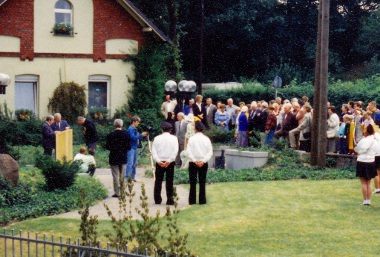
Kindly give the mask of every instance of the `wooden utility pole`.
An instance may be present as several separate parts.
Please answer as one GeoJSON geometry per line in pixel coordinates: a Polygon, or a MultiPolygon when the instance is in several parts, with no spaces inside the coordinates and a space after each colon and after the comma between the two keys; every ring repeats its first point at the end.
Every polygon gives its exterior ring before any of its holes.
{"type": "Polygon", "coordinates": [[[326,150],[327,138],[326,136],[327,126],[326,122],[327,118],[327,96],[328,74],[328,64],[329,42],[329,22],[330,0],[320,0],[318,16],[318,31],[316,55],[315,81],[314,84],[314,106],[312,130],[311,153],[311,165],[317,166],[323,169],[326,165],[326,150]]]}
{"type": "Polygon", "coordinates": [[[204,0],[200,0],[200,9],[201,14],[200,19],[200,39],[199,58],[199,69],[198,88],[198,94],[202,94],[203,73],[203,65],[204,45],[204,26],[205,28],[204,21],[205,17],[204,16],[204,0]]]}

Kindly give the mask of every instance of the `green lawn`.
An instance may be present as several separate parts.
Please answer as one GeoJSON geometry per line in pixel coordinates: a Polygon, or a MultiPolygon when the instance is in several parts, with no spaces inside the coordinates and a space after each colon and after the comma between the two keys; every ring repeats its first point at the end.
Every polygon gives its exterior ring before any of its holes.
{"type": "MultiPolygon", "coordinates": [[[[200,256],[214,257],[225,256],[231,257],[236,256],[379,256],[380,248],[378,243],[380,232],[380,195],[373,195],[371,208],[362,206],[360,184],[358,180],[337,180],[323,181],[301,180],[257,182],[223,183],[207,186],[208,205],[192,205],[182,211],[179,218],[182,230],[189,233],[189,248],[200,256]]],[[[78,228],[79,220],[41,218],[29,220],[8,227],[17,230],[38,232],[67,237],[70,236],[75,238],[79,236],[78,228]]],[[[101,235],[110,230],[110,222],[102,221],[99,226],[101,235]]],[[[101,240],[105,242],[106,238],[102,235],[101,240]]]]}

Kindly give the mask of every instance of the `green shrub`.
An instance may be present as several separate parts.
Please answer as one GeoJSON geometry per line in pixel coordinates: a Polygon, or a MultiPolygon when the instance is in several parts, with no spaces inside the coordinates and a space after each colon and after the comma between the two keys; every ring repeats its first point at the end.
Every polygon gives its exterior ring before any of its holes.
{"type": "Polygon", "coordinates": [[[0,196],[0,203],[4,204],[0,206],[0,224],[5,225],[11,221],[16,220],[20,221],[29,218],[33,218],[48,215],[52,215],[71,211],[82,207],[82,204],[91,205],[95,204],[98,201],[107,197],[107,191],[104,187],[101,182],[91,177],[85,176],[79,176],[74,185],[64,190],[46,191],[42,189],[41,181],[42,177],[41,171],[34,169],[31,170],[22,170],[19,184],[15,187],[12,186],[5,190],[5,194],[2,190],[0,196]],[[80,192],[86,192],[86,196],[84,199],[80,192]],[[2,199],[7,199],[7,205],[5,205],[5,201],[2,199]]]}
{"type": "MultiPolygon", "coordinates": [[[[237,171],[229,169],[219,170],[209,169],[207,176],[207,183],[233,182],[254,181],[290,180],[291,179],[312,179],[316,180],[329,179],[353,179],[357,176],[354,171],[354,167],[348,167],[344,169],[335,169],[335,168],[320,170],[311,166],[299,157],[298,153],[290,149],[286,149],[279,151],[273,149],[269,149],[269,156],[267,164],[263,167],[259,168],[245,169],[237,171]]],[[[189,171],[181,169],[174,172],[174,184],[185,184],[189,183],[188,172],[189,171]]],[[[252,150],[252,148],[247,148],[246,150],[252,150]]]]}
{"type": "Polygon", "coordinates": [[[81,164],[81,161],[69,161],[63,160],[62,163],[58,161],[53,160],[50,156],[44,155],[37,155],[36,158],[35,166],[42,170],[42,174],[44,175],[46,184],[46,190],[51,191],[57,189],[65,189],[73,185],[81,164]]]}
{"type": "Polygon", "coordinates": [[[89,108],[88,115],[91,119],[92,121],[103,124],[106,123],[107,123],[109,111],[107,108],[89,108]]]}
{"type": "Polygon", "coordinates": [[[37,146],[41,144],[42,140],[42,121],[31,119],[23,122],[19,122],[11,120],[0,120],[0,145],[30,145],[37,146]]]}
{"type": "MultiPolygon", "coordinates": [[[[380,74],[377,74],[369,78],[353,81],[329,80],[328,91],[328,99],[332,105],[335,105],[339,111],[341,105],[351,100],[356,101],[360,100],[367,104],[368,102],[373,100],[380,104],[380,74]]],[[[203,94],[206,97],[211,97],[215,102],[219,100],[225,102],[229,98],[233,98],[235,103],[242,101],[246,103],[249,103],[254,100],[270,100],[274,99],[274,89],[272,84],[263,85],[255,82],[251,82],[245,81],[243,89],[221,90],[205,90],[203,94]]],[[[283,85],[283,87],[278,90],[278,96],[282,97],[282,99],[289,99],[296,97],[300,99],[304,95],[308,97],[311,103],[313,104],[314,90],[314,86],[312,82],[300,82],[296,80],[292,80],[288,85],[283,85]]]]}
{"type": "Polygon", "coordinates": [[[17,187],[18,190],[15,190],[16,186],[14,186],[12,182],[4,180],[0,175],[0,186],[1,190],[0,201],[0,207],[3,208],[14,205],[16,203],[25,203],[31,200],[30,199],[29,192],[28,193],[29,188],[26,186],[20,183],[17,187]]]}
{"type": "Polygon", "coordinates": [[[128,117],[136,115],[140,117],[143,123],[152,127],[155,129],[151,134],[152,138],[161,132],[160,125],[163,119],[160,109],[161,105],[164,100],[164,86],[166,81],[170,79],[181,79],[171,77],[170,73],[175,69],[179,68],[172,66],[179,62],[172,63],[176,58],[175,54],[169,45],[165,44],[155,44],[149,44],[143,47],[142,48],[138,55],[132,56],[125,60],[127,62],[133,62],[135,74],[134,84],[127,104],[118,109],[115,114],[115,118],[122,118],[125,122],[126,126],[128,127],[130,123],[128,117]]]}
{"type": "Polygon", "coordinates": [[[234,131],[229,131],[222,129],[215,125],[211,125],[210,129],[204,131],[204,134],[209,137],[212,143],[227,143],[231,142],[231,141],[234,136],[234,131]]]}
{"type": "Polygon", "coordinates": [[[31,119],[35,119],[35,117],[33,111],[29,109],[17,109],[15,112],[15,116],[18,121],[27,121],[31,119]]]}
{"type": "MultiPolygon", "coordinates": [[[[217,170],[209,169],[207,175],[207,183],[235,182],[254,181],[268,181],[279,180],[302,179],[324,180],[347,179],[356,179],[355,173],[351,170],[347,169],[342,170],[334,169],[322,170],[302,169],[290,170],[286,168],[281,169],[274,170],[252,169],[245,169],[237,171],[228,169],[222,170],[217,170]]],[[[189,184],[188,170],[180,169],[182,170],[176,170],[174,178],[174,184],[189,184]]]]}
{"type": "Polygon", "coordinates": [[[81,86],[74,82],[66,82],[60,84],[54,91],[52,98],[49,98],[49,102],[48,107],[52,112],[58,112],[70,123],[75,123],[78,116],[84,116],[85,112],[85,108],[87,107],[87,103],[85,91],[85,86],[83,85],[81,86]]]}
{"type": "Polygon", "coordinates": [[[114,130],[114,129],[113,125],[109,124],[105,124],[101,125],[100,124],[96,124],[96,127],[99,138],[98,145],[99,145],[104,149],[106,149],[106,145],[107,135],[114,130]]]}

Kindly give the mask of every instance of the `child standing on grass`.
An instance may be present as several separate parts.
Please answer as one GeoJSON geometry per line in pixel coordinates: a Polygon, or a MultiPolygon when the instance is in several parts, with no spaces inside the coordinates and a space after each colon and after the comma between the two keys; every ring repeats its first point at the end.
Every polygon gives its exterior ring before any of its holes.
{"type": "Polygon", "coordinates": [[[371,123],[367,128],[366,137],[361,140],[355,148],[355,150],[358,154],[356,170],[356,177],[359,177],[361,183],[361,187],[363,196],[363,205],[367,205],[367,206],[371,205],[370,199],[372,194],[371,189],[371,179],[375,177],[377,174],[375,162],[375,157],[380,151],[380,145],[374,137],[374,129],[371,123]]]}

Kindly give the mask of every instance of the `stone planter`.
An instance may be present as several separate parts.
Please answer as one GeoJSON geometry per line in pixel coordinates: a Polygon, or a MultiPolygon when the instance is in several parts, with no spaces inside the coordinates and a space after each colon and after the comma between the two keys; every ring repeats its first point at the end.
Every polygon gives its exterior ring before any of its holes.
{"type": "Polygon", "coordinates": [[[265,166],[264,165],[267,163],[269,154],[265,152],[239,151],[232,146],[219,146],[213,148],[213,157],[208,161],[209,168],[215,168],[215,157],[221,157],[221,149],[225,150],[225,160],[226,168],[235,170],[246,169],[265,166]]]}
{"type": "Polygon", "coordinates": [[[211,159],[209,160],[208,165],[209,168],[215,168],[215,157],[220,157],[221,155],[221,151],[222,149],[227,150],[225,149],[230,149],[233,147],[231,146],[220,146],[216,147],[213,147],[213,155],[211,159]]]}
{"type": "Polygon", "coordinates": [[[241,151],[233,149],[226,149],[225,151],[226,163],[226,168],[229,169],[237,170],[253,168],[260,167],[264,166],[267,163],[268,159],[268,152],[261,152],[241,151]]]}

